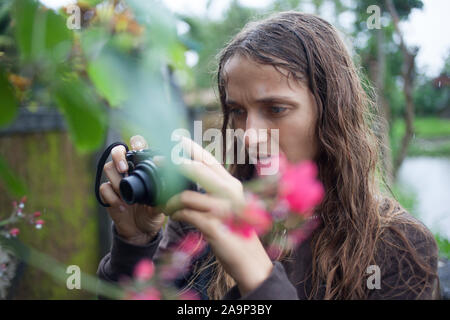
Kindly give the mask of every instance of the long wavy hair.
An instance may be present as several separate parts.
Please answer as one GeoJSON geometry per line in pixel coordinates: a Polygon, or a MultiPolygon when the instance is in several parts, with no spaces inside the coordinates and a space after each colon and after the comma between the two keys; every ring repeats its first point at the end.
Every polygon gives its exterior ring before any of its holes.
{"type": "MultiPolygon", "coordinates": [[[[373,264],[383,264],[384,254],[392,249],[407,254],[414,263],[400,268],[402,272],[419,275],[420,279],[412,282],[405,280],[405,290],[412,290],[419,298],[436,277],[436,271],[424,257],[418,254],[408,241],[406,224],[421,233],[427,241],[435,241],[423,225],[405,217],[403,208],[385,192],[383,174],[380,168],[379,143],[373,129],[381,122],[376,113],[373,91],[362,79],[336,29],[326,21],[315,15],[290,11],[275,14],[263,20],[249,23],[228,43],[218,56],[217,83],[223,115],[222,131],[225,145],[226,129],[233,128],[233,121],[226,104],[226,76],[223,71],[227,61],[235,55],[240,54],[260,63],[288,71],[289,75],[306,84],[316,100],[318,117],[315,127],[319,150],[315,161],[318,165],[319,177],[325,188],[325,197],[314,213],[322,219],[322,225],[313,233],[311,243],[312,257],[311,290],[307,297],[311,299],[362,299],[367,297],[368,291],[366,287],[367,267],[373,264]],[[325,292],[321,294],[319,288],[325,286],[325,292]]],[[[235,283],[211,253],[209,258],[194,271],[198,274],[213,266],[213,270],[207,291],[209,299],[220,299],[235,283]]],[[[242,180],[251,179],[254,169],[251,164],[230,166],[231,173],[242,180]]],[[[292,252],[283,252],[277,260],[290,257],[292,252]]]]}

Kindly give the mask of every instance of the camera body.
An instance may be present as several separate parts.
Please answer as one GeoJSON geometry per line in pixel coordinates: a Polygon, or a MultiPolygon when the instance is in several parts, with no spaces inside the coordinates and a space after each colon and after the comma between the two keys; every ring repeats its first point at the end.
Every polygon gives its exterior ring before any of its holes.
{"type": "Polygon", "coordinates": [[[157,166],[153,160],[154,156],[159,155],[156,151],[149,149],[143,149],[141,150],[131,150],[126,153],[126,160],[128,164],[128,176],[124,177],[120,182],[119,188],[122,199],[128,204],[142,204],[152,206],[156,206],[165,203],[169,198],[177,193],[187,189],[196,191],[196,185],[180,175],[176,175],[175,182],[167,176],[163,169],[157,166]]]}

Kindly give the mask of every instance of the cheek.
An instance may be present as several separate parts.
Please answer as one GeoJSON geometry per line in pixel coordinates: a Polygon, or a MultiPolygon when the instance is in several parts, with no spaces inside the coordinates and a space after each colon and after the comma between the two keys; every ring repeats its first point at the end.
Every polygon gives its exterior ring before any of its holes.
{"type": "Polygon", "coordinates": [[[315,121],[311,119],[306,120],[293,117],[280,125],[280,149],[286,156],[289,162],[293,163],[305,160],[313,160],[316,154],[317,144],[315,136],[315,121]]]}

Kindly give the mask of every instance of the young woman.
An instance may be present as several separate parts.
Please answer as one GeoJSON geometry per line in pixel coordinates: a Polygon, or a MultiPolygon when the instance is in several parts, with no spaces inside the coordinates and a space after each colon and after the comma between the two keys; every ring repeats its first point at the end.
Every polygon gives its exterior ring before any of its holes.
{"type": "MultiPolygon", "coordinates": [[[[220,164],[205,160],[213,157],[198,145],[192,150],[190,162],[183,165],[183,172],[202,186],[207,193],[185,191],[170,200],[164,213],[170,216],[166,230],[161,231],[164,215],[154,208],[138,205],[128,206],[119,197],[118,186],[121,176],[128,168],[124,159],[125,149],[121,146],[112,149],[112,161],[105,165],[104,171],[109,181],[101,186],[101,194],[104,201],[110,204],[109,213],[113,221],[113,245],[110,253],[102,259],[98,271],[99,278],[116,282],[122,275],[131,275],[135,264],[143,258],[157,259],[170,245],[177,242],[190,230],[198,229],[209,245],[193,264],[188,276],[178,280],[179,287],[196,289],[203,298],[218,299],[434,299],[438,291],[437,264],[437,246],[431,233],[391,198],[382,194],[377,181],[378,156],[377,141],[371,129],[371,102],[362,87],[360,78],[348,52],[333,26],[317,16],[296,12],[283,12],[247,25],[219,54],[218,85],[223,114],[223,133],[228,128],[257,129],[279,129],[279,149],[291,163],[312,159],[318,165],[319,177],[325,189],[325,196],[314,212],[322,224],[298,248],[284,253],[274,262],[270,259],[256,234],[246,239],[224,228],[223,217],[243,206],[244,198],[242,182],[255,176],[254,164],[233,164],[228,172],[220,164]],[[367,284],[368,277],[378,266],[380,273],[380,286],[374,287],[367,284]]],[[[141,149],[147,145],[141,136],[134,136],[131,141],[132,148],[141,149]]],[[[254,142],[245,140],[246,149],[254,143],[260,146],[269,143],[268,139],[254,142]]]]}

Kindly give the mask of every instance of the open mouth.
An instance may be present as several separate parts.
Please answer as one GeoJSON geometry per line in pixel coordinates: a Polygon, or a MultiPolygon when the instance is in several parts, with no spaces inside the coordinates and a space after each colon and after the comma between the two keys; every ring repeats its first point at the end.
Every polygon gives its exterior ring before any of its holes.
{"type": "Polygon", "coordinates": [[[264,155],[265,156],[258,155],[257,160],[257,165],[261,167],[270,167],[274,158],[272,156],[268,156],[264,155]]]}

